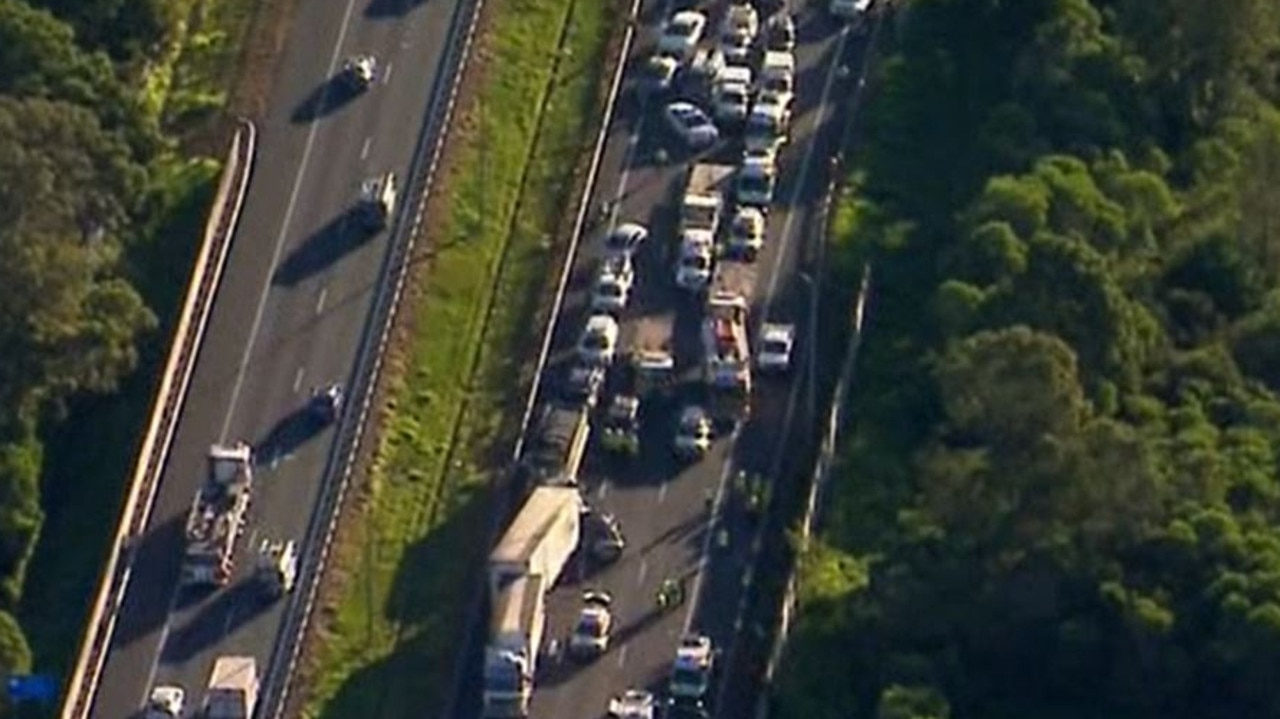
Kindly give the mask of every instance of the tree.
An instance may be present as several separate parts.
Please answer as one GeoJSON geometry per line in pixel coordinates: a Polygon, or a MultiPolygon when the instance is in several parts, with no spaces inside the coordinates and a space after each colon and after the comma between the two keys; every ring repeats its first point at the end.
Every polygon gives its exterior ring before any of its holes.
{"type": "Polygon", "coordinates": [[[10,420],[33,421],[37,410],[60,402],[75,391],[108,391],[136,362],[134,343],[139,334],[154,326],[154,319],[134,290],[122,279],[119,259],[122,247],[118,234],[128,222],[123,202],[137,186],[139,170],[128,161],[124,145],[103,133],[89,112],[64,103],[0,98],[0,178],[7,183],[0,195],[0,285],[7,289],[0,296],[0,340],[6,348],[7,360],[0,368],[0,405],[10,409],[10,420]]]}

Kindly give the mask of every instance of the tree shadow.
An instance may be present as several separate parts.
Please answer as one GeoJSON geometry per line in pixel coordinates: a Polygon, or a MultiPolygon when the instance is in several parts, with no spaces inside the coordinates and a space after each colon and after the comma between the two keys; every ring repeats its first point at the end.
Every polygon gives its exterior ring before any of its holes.
{"type": "Polygon", "coordinates": [[[364,10],[364,17],[371,19],[378,19],[401,18],[425,2],[425,0],[371,0],[364,10]]]}
{"type": "Polygon", "coordinates": [[[273,283],[282,286],[292,286],[322,271],[362,245],[364,237],[360,235],[359,208],[352,206],[342,212],[310,236],[282,262],[273,275],[273,283]]]}
{"type": "Polygon", "coordinates": [[[161,661],[179,663],[189,660],[208,648],[220,642],[229,634],[271,607],[272,603],[264,598],[257,583],[250,576],[217,592],[213,599],[200,608],[188,623],[173,632],[161,650],[161,661]]]}
{"type": "Polygon", "coordinates": [[[291,115],[291,121],[295,124],[305,124],[319,120],[339,110],[349,104],[364,92],[346,82],[338,75],[328,79],[315,87],[302,102],[297,105],[291,115]]]}
{"type": "MultiPolygon", "coordinates": [[[[406,551],[394,576],[384,614],[401,628],[400,638],[389,655],[365,666],[348,677],[320,714],[322,719],[347,719],[353,716],[417,716],[423,708],[449,695],[472,607],[470,603],[480,580],[487,551],[492,501],[486,488],[474,487],[458,492],[442,522],[406,551]]],[[[363,587],[352,587],[351,591],[363,591],[363,587]]],[[[481,631],[488,622],[482,618],[481,631]]]]}
{"type": "Polygon", "coordinates": [[[176,586],[182,556],[173,549],[182,546],[186,514],[181,512],[149,530],[132,548],[134,569],[130,579],[131,585],[119,614],[112,638],[112,646],[124,647],[158,629],[165,621],[171,594],[163,588],[176,586]]]}

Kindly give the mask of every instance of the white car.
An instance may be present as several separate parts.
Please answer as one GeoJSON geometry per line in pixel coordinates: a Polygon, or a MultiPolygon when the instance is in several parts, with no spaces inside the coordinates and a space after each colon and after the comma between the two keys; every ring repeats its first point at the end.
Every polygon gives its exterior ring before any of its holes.
{"type": "Polygon", "coordinates": [[[636,83],[637,92],[644,98],[659,97],[671,89],[681,61],[670,55],[654,55],[648,59],[641,69],[640,75],[636,83]]]}
{"type": "Polygon", "coordinates": [[[648,237],[648,229],[643,225],[628,222],[619,225],[604,237],[604,252],[605,256],[626,255],[632,258],[648,237]]]}
{"type": "Polygon", "coordinates": [[[766,51],[759,72],[761,89],[776,92],[794,92],[794,81],[796,69],[795,58],[793,52],[775,51],[766,51]]]}
{"type": "Polygon", "coordinates": [[[656,49],[659,54],[671,55],[685,61],[692,55],[705,33],[707,22],[707,16],[697,10],[685,10],[675,13],[666,24],[658,40],[656,49]]]}
{"type": "Polygon", "coordinates": [[[795,341],[795,326],[790,324],[765,323],[761,328],[759,345],[757,349],[757,366],[763,372],[784,373],[789,370],[795,341]]]}
{"type": "Polygon", "coordinates": [[[712,441],[712,425],[710,417],[703,408],[696,406],[688,406],[683,409],[679,417],[675,439],[675,451],[680,457],[690,459],[699,459],[709,451],[712,441]]]}
{"type": "Polygon", "coordinates": [[[374,83],[377,73],[377,62],[376,57],[366,54],[349,57],[345,62],[343,69],[343,76],[352,87],[357,90],[364,90],[374,83]]]}
{"type": "Polygon", "coordinates": [[[777,175],[776,168],[772,162],[762,159],[751,158],[744,160],[737,173],[735,183],[735,193],[737,201],[743,205],[761,208],[767,208],[772,202],[776,187],[777,175]]]}
{"type": "Polygon", "coordinates": [[[614,719],[655,719],[655,700],[653,694],[647,691],[632,689],[627,691],[620,697],[612,698],[609,703],[607,715],[614,719]]]}
{"type": "Polygon", "coordinates": [[[182,715],[185,705],[185,691],[181,687],[170,685],[155,686],[149,697],[145,714],[145,719],[176,719],[182,715]]]}
{"type": "Polygon", "coordinates": [[[728,61],[735,64],[744,64],[749,61],[752,47],[759,30],[759,19],[757,11],[749,4],[734,4],[727,9],[720,28],[719,39],[719,46],[728,61]]]}
{"type": "Polygon", "coordinates": [[[608,649],[613,620],[611,612],[612,597],[608,593],[599,591],[586,591],[583,596],[583,606],[569,642],[569,652],[571,656],[583,659],[595,658],[605,653],[608,649]]]}
{"type": "Polygon", "coordinates": [[[749,62],[752,48],[751,39],[743,35],[735,35],[731,36],[722,36],[716,46],[724,56],[728,63],[735,65],[744,65],[749,62]]]}
{"type": "Polygon", "coordinates": [[[676,272],[676,283],[680,288],[695,292],[705,289],[710,282],[714,260],[714,242],[712,234],[707,230],[686,230],[683,237],[676,272]]]}
{"type": "Polygon", "coordinates": [[[740,123],[746,120],[750,110],[751,96],[752,74],[749,68],[738,66],[729,66],[721,73],[713,87],[712,96],[712,105],[716,122],[740,123]]]}
{"type": "Polygon", "coordinates": [[[619,327],[616,319],[607,314],[594,314],[589,318],[577,344],[577,355],[584,363],[596,365],[611,365],[616,355],[619,336],[619,327]]]}
{"type": "Polygon", "coordinates": [[[748,261],[754,261],[763,245],[766,225],[765,216],[758,208],[749,206],[739,206],[729,224],[729,239],[728,246],[731,253],[748,261]]]}
{"type": "Polygon", "coordinates": [[[713,94],[713,104],[716,121],[721,123],[741,125],[746,119],[749,113],[751,97],[749,85],[737,83],[718,83],[713,94]]]}
{"type": "Polygon", "coordinates": [[[591,298],[591,308],[596,311],[613,313],[620,312],[627,306],[634,283],[635,275],[633,264],[629,254],[618,254],[606,257],[601,266],[595,282],[591,298]]]}
{"type": "Polygon", "coordinates": [[[719,140],[719,130],[705,112],[695,105],[684,101],[677,101],[667,105],[664,114],[668,125],[690,149],[703,150],[714,146],[719,140]]]}

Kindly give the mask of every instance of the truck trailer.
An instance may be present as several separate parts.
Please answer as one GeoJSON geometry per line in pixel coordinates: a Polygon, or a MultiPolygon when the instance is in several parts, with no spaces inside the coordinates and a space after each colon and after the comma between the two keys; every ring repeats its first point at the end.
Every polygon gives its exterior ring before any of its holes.
{"type": "Polygon", "coordinates": [[[259,695],[260,683],[255,658],[246,656],[223,656],[216,659],[210,677],[205,697],[204,712],[205,719],[252,719],[259,695]]]}
{"type": "Polygon", "coordinates": [[[236,541],[242,532],[250,501],[253,480],[252,453],[249,444],[241,442],[229,446],[213,445],[208,452],[206,479],[197,492],[185,526],[185,552],[181,570],[182,586],[224,586],[230,582],[234,568],[234,553],[236,541]]]}
{"type": "Polygon", "coordinates": [[[546,486],[535,488],[489,558],[490,627],[485,651],[482,696],[483,712],[486,719],[504,719],[527,716],[532,695],[545,622],[545,595],[555,584],[580,541],[584,504],[578,491],[571,487],[546,486]]]}

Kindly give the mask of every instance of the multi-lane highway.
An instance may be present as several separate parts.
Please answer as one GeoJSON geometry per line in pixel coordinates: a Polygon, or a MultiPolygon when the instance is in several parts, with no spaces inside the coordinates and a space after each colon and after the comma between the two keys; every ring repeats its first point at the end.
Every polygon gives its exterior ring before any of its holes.
{"type": "MultiPolygon", "coordinates": [[[[552,657],[541,665],[531,713],[534,719],[602,715],[610,698],[629,688],[662,689],[681,633],[691,629],[711,636],[725,661],[732,656],[744,573],[751,560],[754,529],[731,479],[741,470],[771,476],[779,472],[789,436],[810,430],[809,403],[804,400],[810,281],[805,271],[819,231],[810,225],[826,185],[827,160],[834,146],[833,111],[849,74],[836,71],[851,36],[816,8],[797,9],[797,96],[791,141],[782,154],[783,174],[770,215],[752,306],[752,330],[763,321],[795,323],[801,330],[791,377],[757,381],[750,420],[732,435],[719,438],[706,458],[690,466],[676,461],[670,446],[678,406],[645,415],[641,456],[626,465],[610,461],[593,448],[583,472],[584,492],[592,505],[618,517],[629,545],[621,560],[606,568],[569,570],[551,597],[548,638],[565,645],[586,588],[602,588],[612,593],[616,629],[607,654],[586,665],[552,657]],[[693,595],[677,612],[659,612],[654,597],[667,578],[683,579],[693,595]],[[729,544],[720,545],[721,529],[729,544]]],[[[579,248],[568,293],[555,329],[552,358],[540,390],[544,400],[557,392],[588,312],[590,286],[600,255],[600,236],[615,222],[634,221],[648,225],[651,234],[638,259],[638,286],[622,319],[624,339],[640,316],[668,312],[676,316],[675,352],[682,376],[692,378],[702,357],[699,338],[700,300],[675,287],[673,273],[678,198],[689,159],[662,125],[656,110],[624,94],[608,140],[592,207],[609,207],[608,214],[579,248]]],[[[634,68],[649,54],[671,2],[648,0],[641,15],[642,27],[630,61],[634,68]]],[[[700,2],[715,29],[726,2],[700,2]]],[[[737,151],[729,147],[714,154],[734,163],[737,151]]]]}
{"type": "MultiPolygon", "coordinates": [[[[277,646],[292,647],[295,638],[279,635],[298,598],[264,606],[245,581],[252,568],[252,550],[262,538],[303,540],[311,523],[337,448],[333,429],[310,435],[294,423],[313,386],[336,381],[351,385],[386,266],[389,247],[409,230],[417,203],[403,193],[391,229],[365,240],[350,219],[362,180],[392,170],[406,186],[416,154],[439,110],[435,97],[453,73],[441,71],[460,6],[470,7],[468,0],[312,0],[299,5],[265,117],[258,119],[259,146],[254,175],[146,534],[137,545],[132,574],[91,712],[94,719],[121,719],[136,713],[155,684],[177,684],[186,688],[188,705],[198,706],[214,657],[225,653],[256,656],[262,672],[271,666],[277,646]],[[182,548],[182,523],[205,470],[204,456],[212,442],[248,440],[257,448],[258,466],[247,536],[240,543],[237,580],[231,587],[192,600],[178,595],[176,584],[182,548]],[[376,84],[361,96],[344,97],[332,82],[347,55],[372,52],[381,64],[376,84]]],[[[267,686],[284,677],[267,676],[267,686]]]]}

